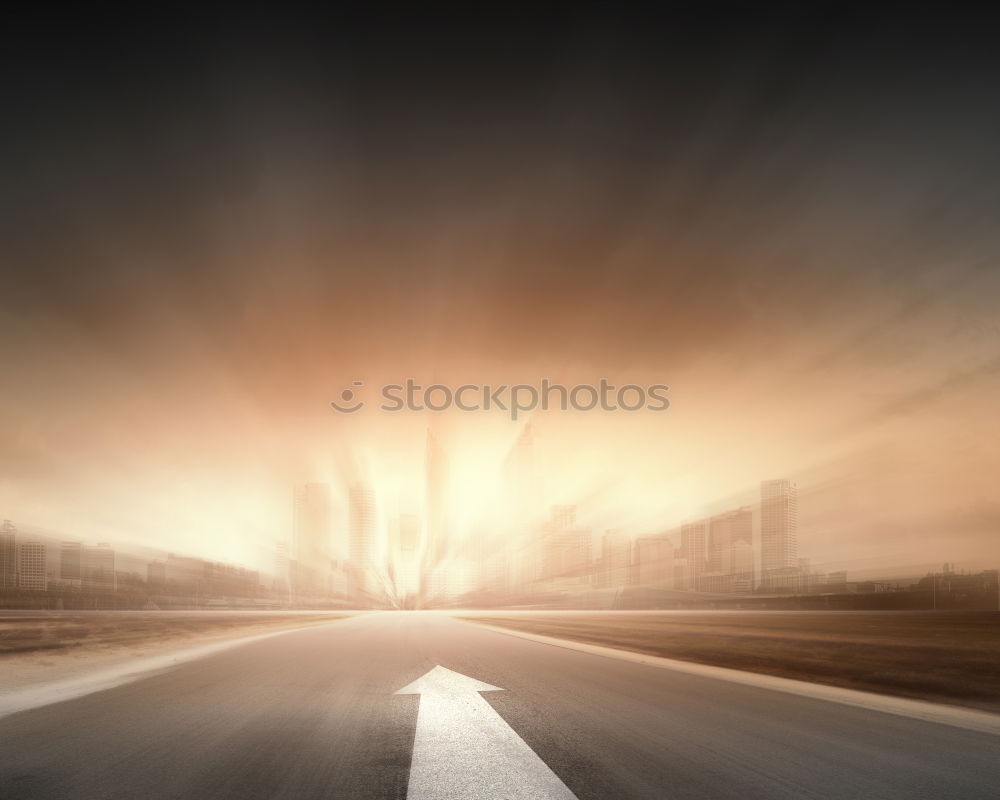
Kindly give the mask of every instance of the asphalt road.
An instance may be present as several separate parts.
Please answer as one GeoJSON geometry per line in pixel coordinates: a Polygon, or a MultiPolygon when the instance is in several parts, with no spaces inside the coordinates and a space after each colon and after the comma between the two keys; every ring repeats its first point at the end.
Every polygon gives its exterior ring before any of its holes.
{"type": "Polygon", "coordinates": [[[420,787],[415,776],[410,797],[432,796],[436,786],[455,786],[455,772],[466,775],[465,799],[576,796],[579,800],[705,798],[882,798],[991,798],[1000,798],[1000,737],[570,650],[509,636],[440,614],[386,611],[246,644],[109,690],[0,718],[0,797],[9,800],[273,798],[405,798],[407,794],[420,704],[425,702],[420,737],[420,787]],[[420,678],[439,664],[447,688],[464,676],[505,691],[475,691],[457,700],[423,694],[396,694],[397,690],[427,691],[420,678]],[[550,794],[517,793],[517,764],[533,752],[543,763],[525,766],[539,781],[555,787],[550,794]],[[468,782],[489,774],[494,762],[505,764],[499,782],[470,791],[468,782]],[[511,729],[510,742],[493,748],[489,735],[511,729]]]}

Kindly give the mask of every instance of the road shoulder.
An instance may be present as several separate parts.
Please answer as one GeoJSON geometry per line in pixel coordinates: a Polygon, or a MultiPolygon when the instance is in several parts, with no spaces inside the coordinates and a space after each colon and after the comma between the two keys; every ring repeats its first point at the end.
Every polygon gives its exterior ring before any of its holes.
{"type": "Polygon", "coordinates": [[[63,656],[41,661],[37,658],[9,659],[5,662],[4,680],[0,692],[0,718],[23,711],[73,699],[135,681],[181,664],[254,642],[299,631],[338,624],[352,618],[350,613],[321,623],[304,622],[279,629],[248,634],[246,630],[196,639],[186,644],[175,641],[160,644],[148,643],[125,649],[110,656],[86,653],[69,659],[63,656]]]}

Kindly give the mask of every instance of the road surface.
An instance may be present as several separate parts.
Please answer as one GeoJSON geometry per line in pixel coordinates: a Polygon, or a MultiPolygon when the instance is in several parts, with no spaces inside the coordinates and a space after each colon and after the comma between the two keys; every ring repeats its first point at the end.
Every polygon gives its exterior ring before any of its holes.
{"type": "Polygon", "coordinates": [[[504,635],[442,614],[385,611],[253,642],[101,692],[0,718],[0,796],[6,800],[277,798],[406,798],[509,798],[650,799],[711,798],[795,798],[959,799],[1000,797],[1000,737],[992,735],[580,652],[504,635]]]}

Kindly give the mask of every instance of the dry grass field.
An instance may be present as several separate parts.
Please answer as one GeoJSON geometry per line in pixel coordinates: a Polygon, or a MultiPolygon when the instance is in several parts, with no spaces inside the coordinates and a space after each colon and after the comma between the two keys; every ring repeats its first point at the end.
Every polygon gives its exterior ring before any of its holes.
{"type": "Polygon", "coordinates": [[[486,612],[466,615],[472,621],[671,658],[877,692],[955,704],[1000,712],[1000,613],[846,612],[690,612],[486,612]]]}
{"type": "Polygon", "coordinates": [[[111,651],[150,644],[182,643],[197,639],[235,635],[250,635],[294,627],[325,623],[345,615],[337,613],[251,612],[241,611],[105,611],[84,612],[4,611],[0,614],[0,665],[5,658],[29,654],[55,655],[83,651],[111,651]]]}

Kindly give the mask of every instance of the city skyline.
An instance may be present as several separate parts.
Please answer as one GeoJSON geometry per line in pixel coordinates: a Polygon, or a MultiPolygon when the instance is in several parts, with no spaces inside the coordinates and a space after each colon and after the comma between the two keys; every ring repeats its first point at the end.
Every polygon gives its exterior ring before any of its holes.
{"type": "MultiPolygon", "coordinates": [[[[108,544],[48,539],[32,533],[18,538],[17,526],[5,519],[0,528],[0,605],[26,603],[33,608],[48,595],[67,607],[124,608],[146,596],[144,608],[230,604],[257,607],[303,606],[423,608],[518,604],[524,601],[604,607],[717,607],[728,598],[745,603],[820,598],[827,605],[858,601],[853,607],[921,607],[925,594],[934,608],[993,607],[1000,602],[998,569],[957,569],[953,562],[906,581],[850,579],[847,570],[823,572],[798,555],[797,487],[785,478],[761,480],[759,504],[743,506],[667,531],[629,538],[614,528],[600,533],[579,524],[576,505],[549,505],[547,520],[532,527],[518,548],[510,548],[511,539],[480,538],[467,547],[445,542],[445,550],[459,556],[435,558],[419,514],[401,514],[382,524],[371,488],[354,484],[346,522],[339,526],[329,504],[329,486],[309,483],[293,492],[292,514],[295,546],[276,542],[272,570],[261,571],[165,552],[144,564],[135,554],[118,552],[108,544]],[[314,554],[329,550],[338,536],[345,538],[354,558],[321,564],[314,554]],[[388,547],[372,547],[381,527],[388,547]],[[303,529],[310,544],[302,548],[303,529]],[[648,595],[623,595],[644,590],[648,595]],[[288,557],[291,551],[307,560],[288,557]],[[145,577],[135,569],[144,565],[145,577]]],[[[530,430],[519,439],[515,452],[530,444],[530,430]]]]}
{"type": "MultiPolygon", "coordinates": [[[[875,560],[840,546],[834,559],[824,549],[822,486],[808,486],[803,549],[800,555],[799,498],[797,484],[787,478],[759,480],[755,499],[747,491],[698,506],[700,519],[671,509],[657,518],[631,516],[585,485],[575,497],[561,487],[549,492],[548,465],[538,452],[539,432],[544,443],[549,427],[536,417],[521,424],[506,451],[498,450],[492,465],[475,476],[480,486],[473,503],[450,504],[459,491],[451,482],[450,437],[427,427],[423,434],[421,489],[404,498],[374,478],[353,478],[348,486],[311,480],[294,487],[287,524],[274,530],[253,559],[206,559],[247,565],[257,574],[270,575],[268,588],[284,587],[290,598],[338,596],[367,603],[418,604],[449,602],[467,593],[489,591],[498,598],[561,583],[566,592],[619,585],[666,584],[679,590],[713,593],[784,592],[822,584],[826,574],[885,580],[915,577],[945,561],[875,560]],[[409,543],[402,558],[403,527],[409,543]]],[[[82,575],[84,559],[95,547],[64,541],[63,551],[76,552],[77,585],[82,575]]],[[[963,562],[968,569],[991,568],[990,558],[960,559],[950,552],[946,562],[963,562]]],[[[12,563],[37,563],[39,555],[16,551],[12,563]]],[[[205,559],[203,552],[181,550],[185,558],[205,559]]],[[[63,566],[60,579],[75,577],[63,566]]]]}

